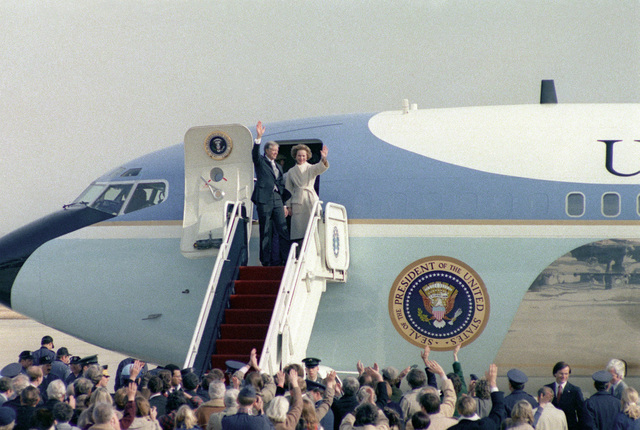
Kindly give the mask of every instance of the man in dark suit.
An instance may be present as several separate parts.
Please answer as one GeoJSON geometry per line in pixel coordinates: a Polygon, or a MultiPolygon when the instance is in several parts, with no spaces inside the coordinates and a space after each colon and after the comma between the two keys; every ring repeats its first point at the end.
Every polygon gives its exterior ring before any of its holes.
{"type": "Polygon", "coordinates": [[[157,416],[159,417],[166,414],[167,397],[163,395],[163,383],[161,378],[154,375],[149,379],[148,384],[148,388],[150,393],[149,402],[150,406],[154,407],[155,405],[157,412],[157,416]]]}
{"type": "Polygon", "coordinates": [[[568,363],[564,362],[557,362],[553,369],[553,374],[557,381],[546,385],[546,386],[552,389],[554,393],[552,404],[563,411],[565,413],[569,430],[575,430],[585,428],[591,428],[591,420],[589,415],[586,410],[584,398],[580,388],[568,382],[571,369],[568,363]]]}
{"type": "Polygon", "coordinates": [[[621,401],[608,392],[608,384],[612,374],[605,370],[601,370],[593,374],[594,386],[597,392],[590,397],[585,403],[585,407],[591,418],[594,424],[593,429],[598,430],[604,430],[614,428],[614,424],[617,416],[621,408],[621,401]]]}
{"type": "Polygon", "coordinates": [[[260,156],[260,144],[265,128],[260,121],[256,126],[257,136],[252,151],[252,158],[254,165],[256,177],[256,181],[251,200],[256,206],[259,220],[260,242],[260,259],[263,266],[276,266],[281,265],[287,260],[289,236],[286,221],[288,209],[283,205],[285,189],[282,167],[275,160],[278,154],[279,148],[277,142],[266,142],[264,152],[264,156],[260,156]],[[279,253],[275,256],[272,247],[273,226],[279,237],[279,253]]]}

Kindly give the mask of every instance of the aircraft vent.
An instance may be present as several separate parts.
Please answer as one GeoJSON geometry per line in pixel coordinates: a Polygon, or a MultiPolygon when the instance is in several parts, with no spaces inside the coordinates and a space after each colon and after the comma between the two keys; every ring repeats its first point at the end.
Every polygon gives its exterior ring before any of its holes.
{"type": "Polygon", "coordinates": [[[554,80],[542,80],[541,85],[540,104],[558,104],[557,97],[555,87],[554,80]]]}

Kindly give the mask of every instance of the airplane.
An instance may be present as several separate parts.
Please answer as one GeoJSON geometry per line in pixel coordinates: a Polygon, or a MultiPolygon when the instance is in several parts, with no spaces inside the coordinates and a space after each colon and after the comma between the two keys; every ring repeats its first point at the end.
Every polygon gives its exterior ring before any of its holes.
{"type": "MultiPolygon", "coordinates": [[[[238,293],[233,286],[244,267],[259,267],[252,206],[253,170],[250,155],[254,135],[242,124],[199,126],[187,131],[184,142],[131,161],[96,179],[73,203],[0,238],[0,303],[44,324],[97,345],[155,363],[176,363],[205,370],[232,312],[228,308],[249,309],[242,318],[265,314],[259,333],[262,367],[274,372],[284,364],[312,355],[336,370],[353,371],[358,360],[401,368],[420,361],[420,351],[428,344],[435,358],[446,362],[454,346],[462,343],[466,370],[480,372],[490,363],[523,369],[529,375],[549,376],[554,361],[570,361],[574,373],[589,375],[604,366],[612,355],[626,359],[631,369],[639,367],[636,343],[620,341],[640,327],[638,285],[640,281],[640,204],[639,174],[640,104],[558,104],[553,81],[544,80],[539,104],[526,105],[419,109],[405,100],[399,110],[292,120],[267,124],[263,141],[277,141],[285,170],[295,162],[288,154],[293,144],[309,144],[316,160],[322,145],[328,146],[330,167],[317,181],[321,204],[315,208],[304,243],[294,247],[283,273],[277,274],[275,304],[264,312],[253,309],[268,299],[230,304],[238,293]]],[[[224,342],[248,353],[252,340],[240,341],[232,336],[224,342]]]]}

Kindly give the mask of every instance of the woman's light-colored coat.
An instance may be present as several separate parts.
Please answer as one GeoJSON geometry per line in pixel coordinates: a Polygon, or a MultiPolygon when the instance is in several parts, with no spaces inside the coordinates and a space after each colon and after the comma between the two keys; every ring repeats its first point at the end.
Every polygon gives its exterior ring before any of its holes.
{"type": "Polygon", "coordinates": [[[287,172],[285,186],[287,190],[291,193],[291,197],[285,204],[291,209],[291,221],[290,236],[291,240],[303,238],[307,227],[307,223],[311,213],[314,203],[319,199],[314,189],[315,178],[329,168],[329,164],[326,159],[315,164],[310,164],[306,162],[302,164],[297,164],[287,172]]]}

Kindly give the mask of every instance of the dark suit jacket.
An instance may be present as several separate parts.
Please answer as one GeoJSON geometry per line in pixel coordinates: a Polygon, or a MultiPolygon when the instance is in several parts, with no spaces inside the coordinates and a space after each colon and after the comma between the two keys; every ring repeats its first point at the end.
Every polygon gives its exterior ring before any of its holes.
{"type": "Polygon", "coordinates": [[[584,398],[580,388],[568,382],[566,384],[559,402],[558,401],[555,394],[555,383],[545,385],[554,391],[554,396],[552,404],[558,408],[564,411],[567,419],[568,429],[571,430],[583,428],[591,428],[591,420],[589,415],[586,410],[584,398]]]}
{"type": "MultiPolygon", "coordinates": [[[[357,407],[359,403],[355,395],[351,396],[344,396],[334,401],[331,407],[334,414],[334,430],[338,430],[341,422],[344,417],[351,412],[357,407]]],[[[324,430],[330,430],[329,428],[324,430]]]]}
{"type": "Polygon", "coordinates": [[[151,397],[149,401],[150,406],[155,406],[158,413],[157,416],[159,417],[166,414],[166,409],[167,399],[168,398],[161,394],[159,396],[151,397]]]}
{"type": "Polygon", "coordinates": [[[502,422],[506,417],[506,416],[503,398],[503,392],[491,392],[492,406],[489,416],[475,421],[462,419],[456,424],[449,429],[453,430],[461,429],[484,430],[499,430],[502,422]]]}
{"type": "Polygon", "coordinates": [[[585,401],[585,407],[591,418],[594,424],[594,429],[599,430],[614,429],[614,422],[621,408],[621,401],[606,391],[600,391],[593,394],[589,399],[585,401]]]}
{"type": "Polygon", "coordinates": [[[274,186],[277,186],[279,193],[285,202],[284,194],[285,190],[282,167],[277,163],[275,163],[280,175],[276,179],[270,162],[266,157],[260,154],[260,145],[254,143],[252,150],[252,157],[257,181],[256,182],[251,199],[254,204],[263,204],[268,202],[272,198],[274,186]]]}

